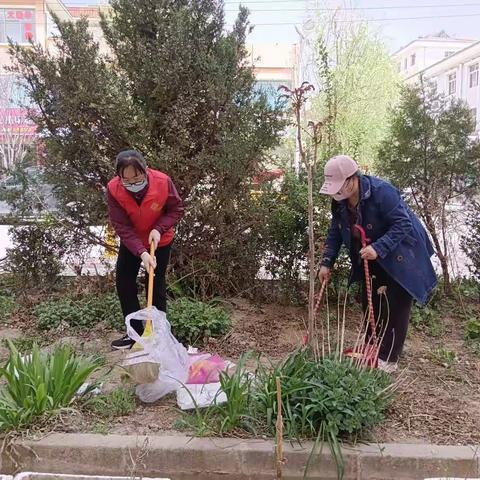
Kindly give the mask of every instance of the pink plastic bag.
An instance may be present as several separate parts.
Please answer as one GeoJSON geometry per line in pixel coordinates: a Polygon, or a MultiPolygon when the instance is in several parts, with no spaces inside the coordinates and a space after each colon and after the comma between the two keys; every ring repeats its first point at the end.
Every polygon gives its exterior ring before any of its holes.
{"type": "Polygon", "coordinates": [[[207,355],[202,354],[191,356],[193,357],[198,356],[198,359],[193,358],[188,373],[187,384],[202,384],[200,385],[219,382],[220,373],[226,369],[226,365],[223,359],[217,355],[207,355]]]}

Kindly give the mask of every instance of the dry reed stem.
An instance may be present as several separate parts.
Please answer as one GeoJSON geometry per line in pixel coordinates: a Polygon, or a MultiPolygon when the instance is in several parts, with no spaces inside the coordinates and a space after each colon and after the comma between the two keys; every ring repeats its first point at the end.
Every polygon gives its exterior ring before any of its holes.
{"type": "Polygon", "coordinates": [[[283,431],[282,400],[282,392],[280,378],[276,376],[277,405],[276,437],[276,476],[277,480],[281,480],[283,475],[283,466],[284,462],[283,451],[283,431]]]}

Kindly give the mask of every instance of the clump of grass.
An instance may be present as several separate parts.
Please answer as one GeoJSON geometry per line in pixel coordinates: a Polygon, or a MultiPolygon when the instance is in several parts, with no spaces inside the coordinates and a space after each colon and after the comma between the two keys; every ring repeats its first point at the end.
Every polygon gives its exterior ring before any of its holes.
{"type": "MultiPolygon", "coordinates": [[[[68,347],[64,346],[58,347],[51,353],[41,352],[37,345],[33,345],[30,354],[23,356],[10,340],[8,342],[9,358],[5,366],[0,369],[0,380],[4,382],[0,389],[0,432],[5,432],[22,429],[31,425],[38,419],[45,419],[55,414],[60,410],[70,406],[75,399],[78,391],[92,373],[98,369],[99,365],[96,359],[83,357],[78,355],[68,347]]],[[[94,389],[95,385],[90,385],[83,394],[87,394],[94,389]]]]}
{"type": "Polygon", "coordinates": [[[136,407],[135,395],[132,389],[123,386],[106,393],[94,396],[86,402],[85,407],[88,411],[97,417],[105,419],[110,419],[128,415],[134,411],[136,407]]]}
{"type": "Polygon", "coordinates": [[[450,368],[457,360],[457,356],[455,351],[449,350],[444,347],[439,347],[434,350],[431,354],[433,360],[437,363],[445,367],[446,368],[450,368]]]}

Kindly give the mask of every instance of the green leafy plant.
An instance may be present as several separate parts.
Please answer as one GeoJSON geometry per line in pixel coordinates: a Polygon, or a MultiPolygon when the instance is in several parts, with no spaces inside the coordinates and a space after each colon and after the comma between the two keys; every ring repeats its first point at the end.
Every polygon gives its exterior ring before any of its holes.
{"type": "MultiPolygon", "coordinates": [[[[41,346],[45,344],[45,340],[39,337],[26,336],[28,337],[23,337],[15,338],[10,340],[17,350],[22,354],[31,352],[35,345],[41,346]]],[[[9,343],[9,339],[3,339],[2,342],[8,349],[9,343]]]]}
{"type": "Polygon", "coordinates": [[[284,422],[289,436],[298,438],[316,436],[322,426],[338,437],[357,433],[380,422],[383,418],[383,414],[390,401],[390,396],[385,392],[392,380],[380,370],[365,368],[360,368],[347,359],[324,358],[316,362],[306,350],[300,350],[287,358],[280,366],[271,370],[261,370],[257,380],[264,388],[254,391],[254,400],[257,405],[257,411],[262,412],[267,421],[267,428],[273,433],[275,426],[275,418],[277,411],[275,380],[277,376],[281,378],[282,390],[282,399],[285,404],[284,422]]]}
{"type": "Polygon", "coordinates": [[[100,296],[96,295],[92,295],[77,299],[64,298],[49,301],[41,304],[35,308],[35,314],[37,317],[37,327],[41,330],[48,330],[56,328],[63,322],[74,328],[89,328],[103,321],[107,326],[118,329],[123,327],[123,317],[117,296],[113,293],[108,293],[100,296]]]}
{"type": "Polygon", "coordinates": [[[480,343],[480,320],[476,319],[470,319],[467,323],[465,329],[465,336],[467,340],[474,341],[479,341],[480,343]]]}
{"type": "Polygon", "coordinates": [[[81,315],[79,309],[75,307],[75,303],[69,299],[61,299],[59,300],[53,300],[45,302],[36,307],[34,311],[37,318],[37,327],[41,330],[48,330],[57,328],[63,321],[70,325],[79,325],[81,321],[81,315]]]}
{"type": "Polygon", "coordinates": [[[434,361],[447,368],[451,367],[457,360],[456,352],[449,350],[444,347],[439,347],[434,350],[431,354],[434,361]]]}
{"type": "Polygon", "coordinates": [[[135,395],[131,388],[119,387],[107,393],[94,396],[86,402],[85,407],[87,410],[96,416],[105,419],[109,419],[122,416],[126,416],[134,411],[136,407],[135,395]]]}
{"type": "Polygon", "coordinates": [[[430,304],[424,307],[413,306],[411,314],[411,324],[418,330],[426,332],[429,336],[436,337],[441,336],[444,332],[444,327],[441,323],[440,312],[430,304]]]}
{"type": "Polygon", "coordinates": [[[8,319],[15,309],[16,305],[15,299],[13,296],[1,294],[0,297],[0,317],[3,321],[8,320],[8,319]]]}
{"type": "Polygon", "coordinates": [[[167,317],[172,327],[173,333],[180,342],[191,345],[200,345],[203,341],[209,337],[221,336],[227,332],[230,326],[230,316],[224,309],[211,303],[207,303],[186,298],[179,298],[169,304],[169,308],[167,317]]]}
{"type": "Polygon", "coordinates": [[[475,278],[463,278],[454,284],[454,290],[463,298],[469,300],[473,300],[475,301],[480,299],[480,281],[475,278]]]}
{"type": "MultiPolygon", "coordinates": [[[[0,378],[3,384],[0,388],[0,431],[6,431],[23,428],[34,423],[36,419],[48,417],[60,410],[71,405],[79,389],[93,372],[99,368],[96,358],[87,358],[76,355],[69,347],[58,347],[51,353],[42,353],[36,344],[29,355],[23,356],[15,347],[12,342],[8,342],[9,352],[9,359],[5,366],[0,369],[0,378]]],[[[95,386],[91,384],[83,394],[88,394],[95,386]]]]}

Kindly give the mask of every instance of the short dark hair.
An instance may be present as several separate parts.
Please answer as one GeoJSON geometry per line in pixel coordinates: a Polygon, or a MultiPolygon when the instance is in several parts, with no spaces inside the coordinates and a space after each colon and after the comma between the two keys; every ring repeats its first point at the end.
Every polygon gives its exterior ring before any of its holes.
{"type": "Polygon", "coordinates": [[[146,163],[144,158],[142,154],[135,150],[124,150],[119,153],[116,158],[115,166],[116,174],[122,176],[125,169],[130,166],[134,168],[136,173],[146,173],[146,163]]]}

